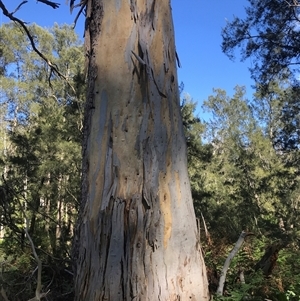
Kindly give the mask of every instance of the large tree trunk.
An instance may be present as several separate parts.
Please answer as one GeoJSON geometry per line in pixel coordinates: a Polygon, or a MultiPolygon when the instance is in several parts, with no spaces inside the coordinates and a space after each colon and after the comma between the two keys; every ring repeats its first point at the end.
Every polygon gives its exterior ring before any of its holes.
{"type": "Polygon", "coordinates": [[[169,300],[208,300],[208,287],[205,267],[199,242],[187,171],[186,148],[180,112],[173,25],[169,0],[88,0],[85,39],[89,58],[88,73],[88,95],[85,117],[85,135],[83,149],[83,198],[75,242],[76,274],[75,293],[77,301],[120,300],[169,300]]]}

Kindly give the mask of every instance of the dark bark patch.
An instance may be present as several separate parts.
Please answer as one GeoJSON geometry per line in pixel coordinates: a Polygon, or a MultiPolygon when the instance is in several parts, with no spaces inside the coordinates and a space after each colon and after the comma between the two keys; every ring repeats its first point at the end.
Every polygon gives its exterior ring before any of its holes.
{"type": "Polygon", "coordinates": [[[131,13],[131,17],[134,21],[136,23],[139,17],[138,16],[136,1],[137,0],[130,0],[130,7],[131,13]]]}

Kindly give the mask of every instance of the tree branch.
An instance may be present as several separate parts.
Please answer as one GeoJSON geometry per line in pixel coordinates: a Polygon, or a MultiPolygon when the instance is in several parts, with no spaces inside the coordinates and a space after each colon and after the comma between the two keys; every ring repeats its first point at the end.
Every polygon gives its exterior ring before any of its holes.
{"type": "Polygon", "coordinates": [[[88,0],[82,0],[80,3],[74,6],[73,3],[70,7],[71,15],[73,10],[73,9],[77,7],[80,7],[79,11],[76,16],[74,21],[74,25],[73,28],[77,27],[76,26],[77,21],[84,8],[86,7],[87,1],[88,0]]]}
{"type": "Polygon", "coordinates": [[[18,5],[18,7],[14,10],[15,11],[10,14],[12,15],[18,11],[21,7],[22,5],[28,2],[29,1],[24,1],[22,2],[18,5]]]}
{"type": "Polygon", "coordinates": [[[201,211],[201,217],[203,222],[206,238],[209,246],[210,245],[211,247],[212,243],[209,232],[207,228],[205,220],[203,215],[201,211]]]}
{"type": "Polygon", "coordinates": [[[43,0],[38,0],[36,1],[41,2],[52,7],[54,9],[58,8],[60,4],[59,3],[51,2],[53,1],[43,0]]]}
{"type": "Polygon", "coordinates": [[[255,234],[244,232],[246,231],[242,231],[239,238],[234,247],[228,256],[225,262],[222,270],[221,275],[219,282],[219,285],[217,290],[217,294],[222,296],[223,294],[223,290],[226,278],[227,271],[229,267],[231,261],[237,253],[242,245],[246,236],[253,235],[255,234]]]}
{"type": "MultiPolygon", "coordinates": [[[[9,13],[2,0],[0,0],[0,7],[4,15],[10,19],[11,20],[17,23],[22,27],[26,34],[30,42],[33,49],[47,64],[50,68],[50,77],[53,72],[54,73],[59,77],[66,81],[73,91],[75,94],[75,90],[74,88],[69,82],[67,78],[59,71],[57,66],[54,64],[48,59],[36,48],[34,40],[27,27],[23,21],[13,16],[13,13],[15,13],[21,6],[22,5],[28,1],[23,1],[17,8],[14,12],[12,13],[9,13]]],[[[58,5],[53,2],[46,0],[37,0],[53,7],[54,8],[59,7],[54,5],[58,5]]],[[[49,76],[49,83],[51,87],[51,85],[50,78],[49,76]]]]}
{"type": "Polygon", "coordinates": [[[30,242],[30,243],[32,250],[34,256],[38,264],[38,275],[37,280],[36,295],[35,299],[38,300],[42,299],[41,298],[41,277],[42,267],[42,263],[37,254],[36,251],[34,244],[30,235],[29,236],[28,227],[28,222],[26,217],[26,223],[25,232],[27,237],[30,242]]]}

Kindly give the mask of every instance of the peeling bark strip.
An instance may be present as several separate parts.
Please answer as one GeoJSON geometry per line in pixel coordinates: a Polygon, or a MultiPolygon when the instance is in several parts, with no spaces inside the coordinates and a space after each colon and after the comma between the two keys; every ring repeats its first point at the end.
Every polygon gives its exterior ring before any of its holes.
{"type": "Polygon", "coordinates": [[[209,299],[206,272],[197,235],[197,227],[193,208],[187,169],[185,141],[180,113],[177,79],[174,33],[169,0],[88,0],[86,30],[85,36],[88,58],[88,78],[89,82],[85,115],[83,154],[83,197],[74,245],[76,266],[75,300],[99,301],[104,300],[118,301],[135,300],[159,300],[163,301],[190,300],[200,301],[209,299]]]}

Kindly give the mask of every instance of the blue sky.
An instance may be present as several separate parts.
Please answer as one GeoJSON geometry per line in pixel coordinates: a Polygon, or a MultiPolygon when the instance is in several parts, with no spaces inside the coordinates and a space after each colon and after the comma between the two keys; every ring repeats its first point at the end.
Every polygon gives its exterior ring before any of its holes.
{"type": "Polygon", "coordinates": [[[250,77],[250,73],[248,69],[250,65],[249,61],[241,63],[238,58],[234,63],[222,52],[221,47],[222,40],[221,33],[222,28],[226,25],[226,19],[231,21],[234,15],[240,17],[245,16],[245,12],[244,7],[248,5],[248,0],[185,0],[183,5],[183,0],[173,0],[173,14],[176,36],[176,45],[182,65],[182,68],[178,70],[179,80],[184,82],[186,91],[200,104],[212,93],[212,88],[220,88],[226,90],[230,96],[233,94],[233,88],[237,85],[242,85],[247,87],[247,96],[251,98],[252,92],[251,87],[254,83],[250,77]]]}
{"type": "MultiPolygon", "coordinates": [[[[202,115],[200,107],[202,102],[211,94],[213,88],[221,88],[227,91],[228,95],[233,95],[233,88],[237,85],[242,85],[247,87],[247,96],[250,98],[252,94],[251,85],[253,85],[248,68],[252,62],[247,61],[242,63],[238,60],[234,62],[230,61],[221,50],[221,30],[226,24],[226,20],[232,20],[234,15],[239,16],[245,16],[244,8],[249,1],[245,0],[172,0],[173,17],[174,21],[176,37],[176,45],[182,67],[178,70],[179,82],[183,82],[185,86],[184,91],[190,94],[193,99],[198,102],[198,109],[200,116],[202,115]]],[[[55,21],[59,24],[65,23],[72,24],[76,15],[76,11],[71,15],[66,0],[52,0],[56,2],[61,3],[60,8],[55,10],[34,0],[29,0],[16,14],[16,16],[27,22],[34,22],[42,26],[52,26],[55,21]]],[[[9,11],[13,11],[22,0],[3,0],[9,11]]],[[[76,29],[82,38],[82,32],[83,16],[76,29]]],[[[0,22],[6,22],[8,21],[3,15],[0,22]]]]}

